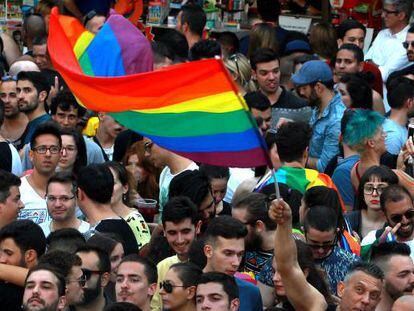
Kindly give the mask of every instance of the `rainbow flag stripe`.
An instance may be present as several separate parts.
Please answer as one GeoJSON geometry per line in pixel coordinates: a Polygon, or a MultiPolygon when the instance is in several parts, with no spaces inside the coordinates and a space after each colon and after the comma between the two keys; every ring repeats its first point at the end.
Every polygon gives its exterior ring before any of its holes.
{"type": "Polygon", "coordinates": [[[149,62],[152,68],[152,58],[146,56],[150,50],[149,43],[141,33],[120,15],[112,13],[103,27],[96,35],[87,32],[79,22],[72,17],[59,15],[57,9],[52,9],[48,43],[49,52],[54,65],[79,101],[90,110],[108,112],[121,124],[151,139],[158,145],[195,161],[215,165],[239,167],[250,167],[269,164],[266,148],[256,124],[243,100],[237,93],[237,89],[221,61],[213,59],[176,65],[154,72],[148,72],[149,62]],[[128,46],[128,40],[139,41],[138,45],[132,48],[128,46]],[[143,56],[139,58],[135,54],[143,56]]]}

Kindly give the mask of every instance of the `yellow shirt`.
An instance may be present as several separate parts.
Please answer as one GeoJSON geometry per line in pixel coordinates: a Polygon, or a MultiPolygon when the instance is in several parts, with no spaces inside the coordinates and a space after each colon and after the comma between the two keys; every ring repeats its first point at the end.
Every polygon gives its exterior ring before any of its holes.
{"type": "Polygon", "coordinates": [[[140,249],[150,241],[151,237],[150,229],[149,228],[142,215],[137,211],[133,211],[126,217],[124,219],[128,224],[133,232],[137,242],[138,246],[139,250],[140,249]]]}

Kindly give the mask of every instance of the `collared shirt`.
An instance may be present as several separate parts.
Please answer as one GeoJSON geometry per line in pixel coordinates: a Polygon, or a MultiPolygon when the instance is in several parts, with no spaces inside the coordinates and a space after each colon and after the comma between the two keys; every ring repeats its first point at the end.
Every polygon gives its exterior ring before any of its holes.
{"type": "Polygon", "coordinates": [[[346,108],[342,101],[338,92],[334,92],[336,93],[328,105],[323,111],[321,116],[319,116],[319,108],[314,108],[310,121],[310,126],[312,127],[313,131],[309,149],[309,157],[318,158],[317,165],[317,170],[323,173],[330,159],[334,157],[339,151],[339,145],[340,125],[343,114],[346,108]]]}
{"type": "Polygon", "coordinates": [[[406,27],[396,34],[392,34],[389,29],[385,29],[379,32],[372,45],[368,51],[365,57],[366,60],[371,60],[378,65],[382,75],[383,81],[386,81],[392,72],[406,67],[409,63],[406,53],[406,51],[402,45],[406,38],[409,26],[408,24],[406,27]]]}

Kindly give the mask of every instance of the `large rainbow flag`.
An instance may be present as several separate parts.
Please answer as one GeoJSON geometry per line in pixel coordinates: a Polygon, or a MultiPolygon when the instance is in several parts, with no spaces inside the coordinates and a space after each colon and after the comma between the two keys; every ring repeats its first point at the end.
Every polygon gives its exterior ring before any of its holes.
{"type": "Polygon", "coordinates": [[[266,148],[255,122],[251,116],[246,105],[237,93],[236,87],[227,72],[221,60],[211,59],[177,65],[153,72],[148,72],[149,62],[152,68],[152,58],[147,54],[151,47],[143,35],[123,17],[112,12],[101,30],[95,35],[85,30],[77,20],[68,16],[60,15],[55,7],[51,12],[48,43],[49,53],[56,70],[60,73],[71,90],[80,102],[90,110],[108,112],[121,124],[149,138],[162,147],[198,162],[221,166],[250,167],[269,164],[266,148]]]}

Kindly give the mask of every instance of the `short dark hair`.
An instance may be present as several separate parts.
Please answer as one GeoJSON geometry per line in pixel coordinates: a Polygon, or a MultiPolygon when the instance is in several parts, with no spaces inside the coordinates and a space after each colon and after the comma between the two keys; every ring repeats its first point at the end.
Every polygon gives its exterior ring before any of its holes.
{"type": "Polygon", "coordinates": [[[38,257],[44,254],[46,249],[46,239],[42,229],[39,225],[30,220],[16,220],[5,226],[0,230],[0,241],[3,241],[8,238],[12,239],[18,247],[23,255],[27,251],[32,249],[36,251],[38,257]]]}
{"type": "Polygon", "coordinates": [[[39,96],[40,92],[45,91],[47,95],[49,94],[50,90],[50,86],[47,82],[47,80],[45,76],[42,72],[30,71],[20,71],[17,76],[17,81],[28,81],[32,83],[38,94],[39,96]]]}
{"type": "Polygon", "coordinates": [[[71,186],[71,191],[73,195],[76,195],[77,185],[75,177],[69,172],[66,172],[63,171],[55,173],[53,176],[51,176],[47,182],[46,194],[48,194],[48,189],[50,184],[53,183],[70,184],[71,186]]]}
{"type": "Polygon", "coordinates": [[[184,287],[196,286],[199,278],[203,273],[202,269],[193,263],[188,262],[186,263],[178,263],[174,264],[169,268],[173,270],[177,273],[179,279],[183,282],[184,287]]]}
{"type": "Polygon", "coordinates": [[[90,246],[99,247],[110,255],[119,242],[120,244],[124,244],[124,242],[120,237],[118,234],[105,232],[106,233],[98,232],[91,237],[87,240],[86,245],[90,246]]]}
{"type": "Polygon", "coordinates": [[[336,56],[338,52],[342,50],[347,50],[353,53],[354,57],[357,61],[359,63],[363,62],[364,60],[364,55],[363,50],[356,45],[354,44],[347,43],[340,46],[336,54],[336,56]]]}
{"type": "Polygon", "coordinates": [[[52,232],[47,236],[46,243],[48,247],[48,251],[55,250],[61,250],[66,251],[71,253],[75,253],[78,248],[85,245],[86,241],[84,236],[76,229],[72,228],[64,228],[52,232]]]}
{"type": "Polygon", "coordinates": [[[394,241],[389,242],[377,244],[372,247],[370,260],[378,265],[384,270],[385,270],[383,266],[378,262],[383,262],[388,261],[391,257],[399,255],[400,256],[405,256],[409,257],[411,253],[410,247],[407,244],[394,241]]]}
{"type": "Polygon", "coordinates": [[[203,173],[209,180],[210,181],[213,179],[224,179],[224,178],[228,179],[230,178],[230,174],[229,169],[228,167],[217,166],[205,164],[201,164],[199,168],[199,171],[203,173]]]}
{"type": "Polygon", "coordinates": [[[303,122],[286,122],[280,126],[276,134],[276,144],[278,153],[281,161],[286,162],[290,162],[300,160],[303,156],[306,149],[309,145],[310,140],[312,136],[312,131],[310,127],[307,123],[303,122]]]}
{"type": "Polygon", "coordinates": [[[187,23],[189,27],[190,31],[202,37],[202,33],[206,24],[206,14],[201,6],[194,4],[190,3],[185,5],[181,8],[182,13],[181,18],[181,24],[187,23]]]}
{"type": "Polygon", "coordinates": [[[279,57],[279,55],[273,50],[269,48],[258,48],[253,54],[250,58],[250,64],[252,69],[255,70],[257,69],[257,64],[261,63],[265,63],[277,60],[278,61],[280,62],[279,57]]]}
{"type": "Polygon", "coordinates": [[[358,261],[350,267],[347,274],[345,278],[345,283],[354,273],[358,272],[362,272],[382,281],[384,278],[384,274],[383,272],[376,264],[369,262],[358,261]]]}
{"type": "Polygon", "coordinates": [[[338,228],[338,217],[333,208],[323,206],[314,206],[307,212],[304,221],[304,228],[305,232],[308,232],[310,228],[323,232],[334,230],[338,228]]]}
{"type": "Polygon", "coordinates": [[[77,253],[94,253],[97,255],[98,259],[98,265],[97,263],[98,269],[102,272],[110,272],[111,270],[110,255],[101,248],[94,246],[84,244],[86,245],[80,246],[76,252],[77,253]]]}
{"type": "Polygon", "coordinates": [[[265,194],[260,193],[256,193],[252,192],[240,197],[240,199],[236,200],[233,204],[233,209],[239,209],[244,208],[247,212],[247,223],[254,225],[258,220],[262,221],[265,225],[267,230],[276,230],[276,223],[270,218],[268,214],[267,197],[265,194]]]}
{"type": "Polygon", "coordinates": [[[144,267],[144,273],[147,279],[149,284],[157,283],[158,278],[158,274],[156,265],[150,260],[146,258],[138,256],[137,254],[131,254],[126,256],[121,260],[120,265],[125,262],[134,262],[142,264],[144,267]]]}
{"type": "Polygon", "coordinates": [[[86,112],[86,109],[78,104],[75,97],[74,96],[69,90],[60,90],[56,95],[51,101],[50,110],[51,115],[56,115],[57,111],[57,107],[64,111],[68,111],[72,108],[77,110],[78,117],[82,117],[86,112]]]}
{"type": "Polygon", "coordinates": [[[215,243],[219,237],[226,239],[241,239],[246,237],[248,232],[246,226],[240,221],[228,215],[220,216],[211,219],[205,232],[206,242],[215,243]]]}
{"type": "Polygon", "coordinates": [[[224,273],[216,272],[208,272],[203,274],[202,274],[199,279],[197,285],[211,283],[217,283],[221,285],[222,285],[224,291],[227,295],[229,299],[229,303],[234,299],[239,298],[239,289],[234,277],[228,275],[224,273]]]}
{"type": "Polygon", "coordinates": [[[414,84],[412,80],[405,77],[400,76],[393,79],[387,82],[387,91],[388,89],[387,96],[388,102],[391,108],[398,109],[402,108],[407,100],[414,99],[414,84]]]}
{"type": "Polygon", "coordinates": [[[80,169],[78,179],[78,188],[82,189],[91,200],[102,204],[106,204],[110,202],[112,196],[114,184],[114,179],[112,174],[109,168],[101,164],[91,164],[87,166],[80,169]]]}
{"type": "Polygon", "coordinates": [[[402,186],[398,184],[393,184],[385,188],[380,197],[380,205],[382,210],[386,215],[386,204],[390,202],[399,202],[406,198],[413,204],[411,197],[411,196],[408,190],[402,186]]]}
{"type": "Polygon", "coordinates": [[[363,24],[356,20],[352,19],[347,19],[342,22],[339,25],[336,30],[337,30],[337,38],[339,39],[343,39],[348,31],[354,29],[359,29],[363,30],[364,34],[366,34],[366,28],[363,24]]]}
{"type": "Polygon", "coordinates": [[[188,43],[185,37],[182,33],[177,30],[173,29],[166,29],[166,32],[159,38],[158,43],[162,43],[168,50],[170,55],[165,55],[170,58],[175,62],[184,61],[188,59],[189,49],[188,43]]]}
{"type": "Polygon", "coordinates": [[[264,111],[272,107],[270,101],[266,95],[265,95],[260,91],[256,91],[254,92],[245,93],[244,98],[246,102],[246,103],[250,109],[250,110],[254,108],[260,111],[264,111]]]}
{"type": "Polygon", "coordinates": [[[38,264],[48,264],[54,267],[66,278],[68,277],[71,271],[72,267],[77,266],[81,267],[82,262],[79,256],[75,254],[60,250],[53,250],[46,253],[39,258],[38,264]]]}
{"type": "Polygon", "coordinates": [[[211,58],[215,58],[216,56],[221,57],[221,47],[219,43],[215,40],[208,39],[206,40],[202,40],[197,42],[191,47],[190,52],[190,60],[194,61],[198,60],[211,58]]]}
{"type": "Polygon", "coordinates": [[[373,178],[379,179],[381,182],[385,182],[389,184],[389,185],[394,184],[398,184],[399,179],[397,175],[389,167],[382,165],[378,166],[372,166],[366,170],[360,180],[357,193],[355,208],[356,210],[368,209],[365,201],[364,192],[364,185],[368,182],[373,178]]]}
{"type": "Polygon", "coordinates": [[[414,33],[414,24],[411,24],[408,30],[408,33],[414,33]]]}
{"type": "Polygon", "coordinates": [[[64,296],[65,294],[66,288],[66,284],[65,279],[54,266],[45,263],[43,264],[39,264],[35,266],[29,270],[25,280],[25,284],[26,284],[28,279],[31,274],[37,271],[45,270],[51,272],[58,280],[57,288],[58,290],[58,296],[64,296]]]}
{"type": "Polygon", "coordinates": [[[185,196],[179,196],[171,198],[165,205],[162,214],[162,223],[165,227],[165,223],[169,221],[169,222],[178,223],[183,221],[186,219],[190,219],[192,224],[196,224],[198,220],[198,215],[197,208],[193,202],[189,198],[185,196]]]}
{"type": "Polygon", "coordinates": [[[362,77],[360,73],[355,74],[343,74],[340,78],[340,82],[345,84],[350,97],[352,103],[350,108],[356,109],[357,108],[368,109],[372,110],[373,103],[372,96],[372,89],[368,81],[362,77]]]}
{"type": "Polygon", "coordinates": [[[207,178],[203,173],[198,170],[191,171],[187,170],[174,177],[171,181],[169,189],[169,197],[171,198],[177,196],[187,196],[198,208],[206,198],[209,192],[211,192],[209,182],[207,178]]]}
{"type": "Polygon", "coordinates": [[[342,212],[342,205],[337,190],[324,186],[314,186],[307,190],[303,196],[303,200],[307,209],[313,208],[313,207],[321,205],[328,207],[334,210],[338,217],[338,226],[341,230],[345,229],[345,221],[342,212]]]}
{"type": "Polygon", "coordinates": [[[10,195],[10,188],[14,186],[18,187],[22,184],[20,178],[13,174],[7,171],[0,169],[0,203],[4,203],[10,195]]]}
{"type": "Polygon", "coordinates": [[[36,146],[36,140],[39,136],[49,134],[55,136],[58,140],[59,146],[61,146],[62,145],[61,134],[60,130],[57,124],[51,121],[47,121],[38,125],[34,131],[32,136],[30,139],[30,148],[33,150],[36,146]]]}

